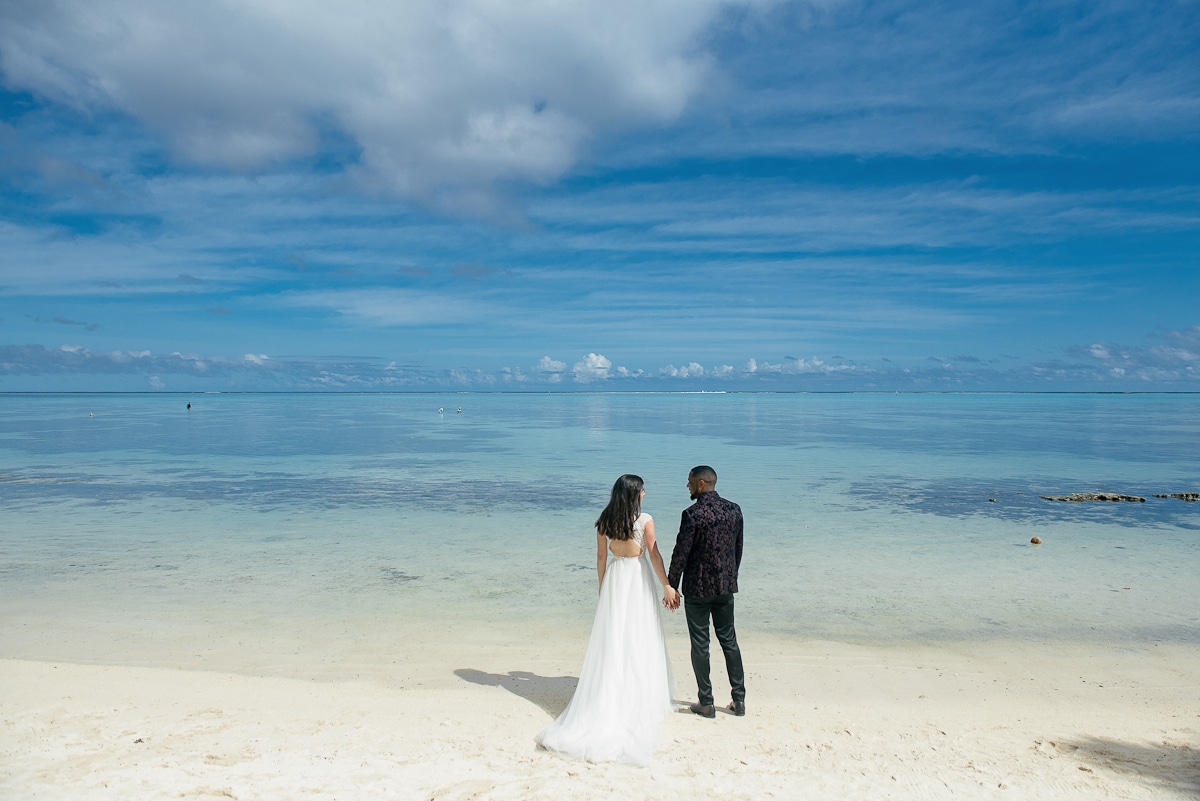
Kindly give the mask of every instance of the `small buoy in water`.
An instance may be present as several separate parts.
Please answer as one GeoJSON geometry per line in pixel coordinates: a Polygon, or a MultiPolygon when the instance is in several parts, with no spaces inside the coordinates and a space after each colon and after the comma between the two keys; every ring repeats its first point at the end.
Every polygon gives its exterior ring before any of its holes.
{"type": "Polygon", "coordinates": [[[1036,545],[1041,545],[1042,541],[1040,537],[1035,536],[1031,538],[1030,543],[1036,545]]]}

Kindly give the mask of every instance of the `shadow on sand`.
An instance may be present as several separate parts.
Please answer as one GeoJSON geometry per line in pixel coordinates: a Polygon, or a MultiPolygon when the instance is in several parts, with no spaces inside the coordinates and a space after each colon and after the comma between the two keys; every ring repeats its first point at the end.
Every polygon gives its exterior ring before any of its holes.
{"type": "Polygon", "coordinates": [[[1064,743],[1067,749],[1073,750],[1073,756],[1101,768],[1118,773],[1138,775],[1146,782],[1173,791],[1183,797],[1200,799],[1200,751],[1189,745],[1168,742],[1156,743],[1133,743],[1103,738],[1085,738],[1064,743]]]}
{"type": "Polygon", "coordinates": [[[501,687],[509,692],[538,706],[553,718],[557,718],[566,707],[574,693],[578,679],[572,676],[546,677],[525,671],[511,671],[506,674],[496,674],[468,668],[460,668],[453,672],[464,680],[478,685],[501,687]]]}

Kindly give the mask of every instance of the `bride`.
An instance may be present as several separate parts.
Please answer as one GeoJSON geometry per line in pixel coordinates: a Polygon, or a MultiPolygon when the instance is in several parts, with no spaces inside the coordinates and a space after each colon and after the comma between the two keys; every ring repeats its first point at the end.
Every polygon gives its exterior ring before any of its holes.
{"type": "Polygon", "coordinates": [[[568,707],[536,739],[542,747],[566,756],[596,762],[616,761],[643,764],[650,760],[657,745],[665,715],[671,710],[674,687],[659,610],[654,574],[664,589],[663,603],[670,609],[678,607],[678,593],[669,586],[663,560],[657,546],[652,517],[639,511],[645,492],[642,478],[627,474],[619,477],[613,487],[610,500],[597,521],[597,569],[600,586],[600,597],[578,684],[568,707]]]}

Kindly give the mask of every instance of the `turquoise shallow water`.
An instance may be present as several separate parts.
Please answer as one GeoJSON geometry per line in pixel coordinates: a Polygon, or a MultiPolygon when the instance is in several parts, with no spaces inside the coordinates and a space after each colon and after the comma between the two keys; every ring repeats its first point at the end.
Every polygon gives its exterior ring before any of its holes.
{"type": "Polygon", "coordinates": [[[664,551],[669,553],[692,464],[711,463],[720,475],[718,491],[743,505],[748,527],[738,616],[742,626],[787,637],[883,643],[996,640],[1117,642],[1200,642],[1200,504],[1149,496],[1200,489],[1200,395],[786,395],[733,394],[147,395],[0,395],[0,656],[155,662],[217,637],[226,651],[252,648],[333,653],[383,621],[469,621],[500,629],[586,626],[595,606],[593,522],[617,474],[636,471],[647,481],[646,509],[656,518],[664,551]],[[1144,504],[1066,504],[1037,496],[1103,490],[1149,497],[1144,504]]]}

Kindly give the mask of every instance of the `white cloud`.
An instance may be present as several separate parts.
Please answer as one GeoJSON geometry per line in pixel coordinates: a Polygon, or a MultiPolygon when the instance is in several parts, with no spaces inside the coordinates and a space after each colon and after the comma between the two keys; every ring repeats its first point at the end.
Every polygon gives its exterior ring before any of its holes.
{"type": "MultiPolygon", "coordinates": [[[[737,369],[731,365],[722,365],[707,369],[700,364],[694,361],[677,368],[673,363],[659,369],[659,375],[668,378],[729,378],[737,374],[737,369]]],[[[757,365],[754,359],[750,359],[743,371],[752,375],[757,369],[757,365]]]]}
{"type": "Polygon", "coordinates": [[[535,369],[542,373],[562,373],[566,368],[565,362],[555,360],[548,356],[543,356],[537,364],[535,369]]]}
{"type": "Polygon", "coordinates": [[[204,359],[195,355],[185,355],[179,352],[174,352],[170,356],[179,360],[179,363],[188,367],[199,373],[206,373],[210,367],[209,363],[204,359]]]}
{"type": "Polygon", "coordinates": [[[593,136],[672,121],[710,80],[711,62],[699,45],[726,0],[595,0],[575,3],[418,0],[361,0],[337,4],[251,0],[234,4],[138,3],[131,0],[66,0],[56,3],[15,3],[0,12],[0,65],[10,86],[29,90],[89,113],[117,110],[133,115],[166,138],[177,155],[195,163],[247,170],[314,154],[329,130],[352,141],[361,158],[353,172],[365,185],[433,205],[476,213],[493,211],[492,186],[501,181],[551,182],[572,166],[593,136]]]}
{"type": "Polygon", "coordinates": [[[503,382],[508,383],[524,384],[530,382],[530,377],[523,372],[520,368],[511,368],[505,367],[500,370],[499,377],[503,382]]]}
{"type": "Polygon", "coordinates": [[[563,373],[567,367],[566,363],[561,361],[555,360],[547,356],[543,356],[535,366],[535,370],[542,375],[543,379],[553,384],[561,383],[563,373]]]}
{"type": "Polygon", "coordinates": [[[749,359],[744,369],[747,374],[756,375],[779,375],[783,376],[814,375],[831,376],[837,374],[851,374],[863,376],[872,374],[877,371],[863,365],[841,364],[830,364],[816,357],[810,360],[787,357],[785,361],[778,363],[749,359]]]}
{"type": "Polygon", "coordinates": [[[609,378],[612,362],[601,354],[590,353],[572,367],[572,371],[577,382],[586,383],[595,380],[605,380],[609,378]]]}
{"type": "Polygon", "coordinates": [[[352,289],[286,293],[280,300],[285,306],[330,309],[342,315],[380,325],[391,326],[419,326],[461,323],[502,316],[501,312],[478,302],[448,295],[388,288],[352,289]]]}
{"type": "Polygon", "coordinates": [[[660,375],[672,378],[697,378],[705,376],[705,370],[702,365],[695,362],[679,367],[670,364],[660,369],[660,375]]]}
{"type": "Polygon", "coordinates": [[[795,374],[819,372],[828,372],[837,368],[827,365],[819,359],[815,358],[810,361],[802,359],[790,359],[783,363],[781,367],[781,372],[788,374],[795,374]]]}
{"type": "Polygon", "coordinates": [[[466,387],[493,387],[497,381],[497,375],[477,369],[470,370],[464,369],[450,369],[448,373],[449,382],[466,387]]]}
{"type": "Polygon", "coordinates": [[[1146,383],[1160,382],[1165,383],[1200,381],[1200,325],[1188,328],[1168,331],[1158,335],[1164,341],[1146,348],[1108,343],[1096,343],[1087,347],[1068,349],[1068,354],[1085,361],[1074,370],[1085,373],[1094,369],[1094,363],[1098,362],[1103,373],[1115,379],[1131,379],[1146,383]]]}

